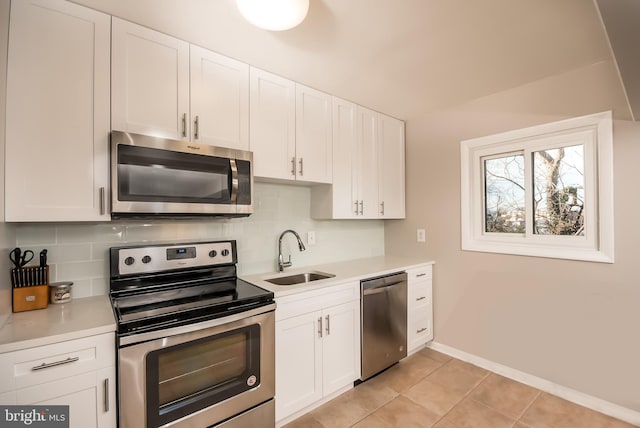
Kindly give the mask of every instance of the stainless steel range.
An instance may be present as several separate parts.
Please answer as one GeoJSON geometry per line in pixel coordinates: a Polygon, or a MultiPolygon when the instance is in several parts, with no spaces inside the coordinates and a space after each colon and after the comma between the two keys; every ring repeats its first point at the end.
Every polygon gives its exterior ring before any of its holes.
{"type": "Polygon", "coordinates": [[[161,427],[273,427],[275,423],[274,401],[275,381],[275,305],[272,293],[236,278],[237,253],[235,240],[226,241],[119,247],[110,249],[110,296],[117,319],[119,422],[120,428],[161,427]]]}

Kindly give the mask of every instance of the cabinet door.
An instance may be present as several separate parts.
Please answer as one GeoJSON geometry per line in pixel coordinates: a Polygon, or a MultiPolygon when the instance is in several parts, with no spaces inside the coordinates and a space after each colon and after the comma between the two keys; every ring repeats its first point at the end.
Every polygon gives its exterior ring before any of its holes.
{"type": "Polygon", "coordinates": [[[57,381],[22,389],[16,391],[16,404],[21,405],[69,405],[70,428],[110,428],[116,426],[115,395],[113,391],[115,368],[111,368],[95,372],[90,372],[57,381]],[[106,401],[105,394],[107,390],[104,382],[108,379],[109,385],[109,402],[106,401]]]}
{"type": "Polygon", "coordinates": [[[12,1],[11,10],[7,80],[5,204],[7,221],[90,221],[109,220],[105,198],[108,189],[110,21],[108,15],[64,1],[55,0],[12,1]]]}
{"type": "Polygon", "coordinates": [[[322,398],[322,337],[322,312],[317,311],[276,322],[276,420],[281,420],[322,398]]]}
{"type": "Polygon", "coordinates": [[[302,85],[296,84],[296,147],[297,167],[296,180],[317,183],[332,183],[332,117],[331,110],[332,100],[330,95],[302,85]]]}
{"type": "Polygon", "coordinates": [[[255,68],[250,68],[250,149],[253,153],[254,175],[258,177],[291,180],[295,180],[295,83],[291,81],[255,68]]]}
{"type": "Polygon", "coordinates": [[[360,207],[359,214],[361,218],[378,218],[378,170],[379,166],[378,161],[378,114],[371,110],[362,107],[358,107],[357,126],[357,134],[359,159],[358,166],[354,171],[357,176],[359,193],[360,207]]]}
{"type": "Polygon", "coordinates": [[[243,150],[249,150],[249,66],[245,64],[196,46],[190,45],[191,116],[192,130],[192,140],[200,143],[243,150]]]}
{"type": "Polygon", "coordinates": [[[350,102],[333,97],[333,120],[333,209],[332,218],[340,219],[345,218],[357,218],[359,211],[358,203],[359,197],[357,186],[358,181],[357,176],[358,163],[360,162],[356,132],[356,118],[357,106],[350,102]]]}
{"type": "Polygon", "coordinates": [[[379,191],[380,217],[385,218],[405,218],[405,131],[404,122],[394,118],[385,115],[379,114],[379,169],[380,173],[379,180],[379,191]]]}
{"type": "Polygon", "coordinates": [[[350,384],[360,377],[360,308],[359,301],[353,301],[348,303],[332,307],[323,311],[323,395],[328,395],[350,384]]]}
{"type": "Polygon", "coordinates": [[[112,129],[175,139],[189,140],[189,44],[169,36],[114,17],[112,27],[112,129]]]}

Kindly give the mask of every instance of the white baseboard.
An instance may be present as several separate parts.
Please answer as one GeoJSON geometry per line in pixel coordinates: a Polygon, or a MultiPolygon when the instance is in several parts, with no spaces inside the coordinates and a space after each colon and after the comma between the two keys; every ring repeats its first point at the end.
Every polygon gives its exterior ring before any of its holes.
{"type": "Polygon", "coordinates": [[[566,400],[621,420],[640,427],[640,412],[635,411],[586,394],[535,376],[500,364],[437,342],[431,342],[427,346],[432,349],[483,368],[511,379],[533,387],[566,400]]]}

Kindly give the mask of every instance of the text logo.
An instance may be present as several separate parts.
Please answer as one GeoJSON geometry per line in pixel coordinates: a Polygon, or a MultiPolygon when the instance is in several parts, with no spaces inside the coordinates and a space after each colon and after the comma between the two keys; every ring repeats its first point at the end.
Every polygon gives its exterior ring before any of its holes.
{"type": "Polygon", "coordinates": [[[0,428],[30,427],[39,428],[69,428],[69,406],[65,405],[47,406],[39,406],[31,405],[17,406],[0,406],[0,428]]]}

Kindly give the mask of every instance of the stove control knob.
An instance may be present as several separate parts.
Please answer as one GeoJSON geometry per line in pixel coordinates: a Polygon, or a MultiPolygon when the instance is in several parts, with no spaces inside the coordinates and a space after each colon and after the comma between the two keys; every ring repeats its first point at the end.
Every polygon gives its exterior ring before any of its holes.
{"type": "Polygon", "coordinates": [[[211,250],[209,253],[209,257],[213,258],[217,256],[217,251],[215,250],[211,250]]]}
{"type": "Polygon", "coordinates": [[[151,257],[147,255],[146,255],[142,258],[142,262],[146,264],[150,262],[151,261],[151,257]]]}
{"type": "Polygon", "coordinates": [[[221,253],[222,256],[225,257],[229,255],[229,250],[227,249],[223,249],[221,253]]]}
{"type": "Polygon", "coordinates": [[[133,257],[129,256],[130,257],[125,258],[124,263],[128,266],[132,266],[130,265],[134,264],[135,260],[133,257]]]}

